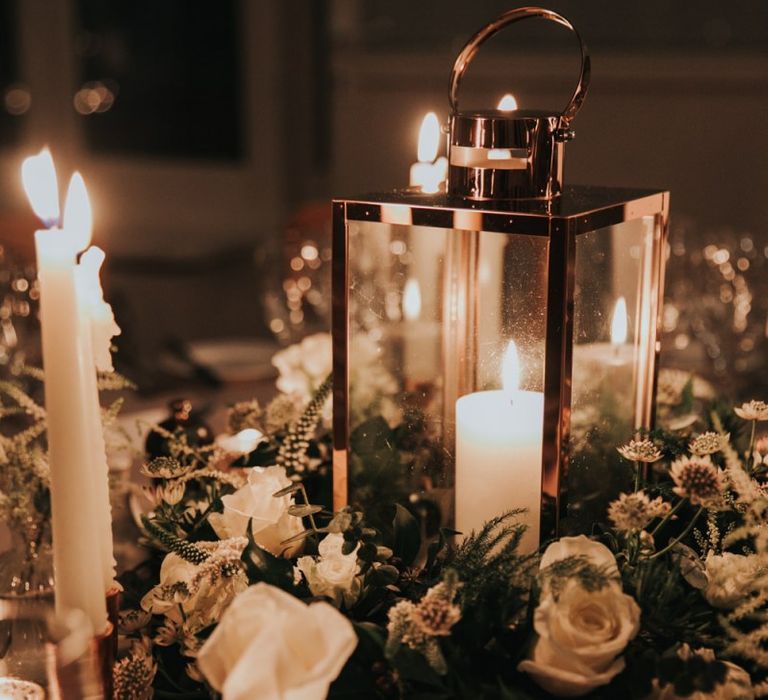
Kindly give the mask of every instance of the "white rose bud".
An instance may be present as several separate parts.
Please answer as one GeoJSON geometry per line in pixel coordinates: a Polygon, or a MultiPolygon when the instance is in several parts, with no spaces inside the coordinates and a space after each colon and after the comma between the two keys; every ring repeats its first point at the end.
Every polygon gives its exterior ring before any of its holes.
{"type": "Polygon", "coordinates": [[[346,555],[342,553],[344,538],[341,534],[333,533],[327,535],[319,545],[319,557],[305,556],[298,559],[297,568],[304,576],[313,595],[330,597],[338,607],[343,602],[348,606],[354,603],[361,589],[361,583],[357,575],[359,571],[357,560],[357,548],[351,553],[346,555]]]}

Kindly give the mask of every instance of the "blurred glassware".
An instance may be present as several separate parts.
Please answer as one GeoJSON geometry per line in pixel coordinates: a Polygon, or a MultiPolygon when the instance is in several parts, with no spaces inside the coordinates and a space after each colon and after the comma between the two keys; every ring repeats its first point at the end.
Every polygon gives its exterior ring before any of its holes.
{"type": "Polygon", "coordinates": [[[52,601],[34,600],[7,600],[0,600],[0,697],[33,700],[40,698],[75,700],[103,697],[99,668],[94,654],[93,631],[85,614],[78,610],[70,610],[58,615],[54,613],[52,601]]]}
{"type": "Polygon", "coordinates": [[[54,583],[50,523],[46,521],[39,521],[31,524],[30,530],[9,529],[10,537],[10,547],[0,554],[0,599],[33,601],[47,599],[53,602],[53,589],[54,583]]]}
{"type": "Polygon", "coordinates": [[[300,208],[285,228],[282,238],[282,248],[273,252],[272,265],[265,265],[265,270],[272,270],[273,277],[265,286],[264,298],[265,314],[269,329],[282,345],[293,343],[311,333],[328,331],[330,327],[331,299],[331,208],[327,202],[307,204],[300,208]]]}
{"type": "Polygon", "coordinates": [[[697,373],[713,382],[718,389],[732,394],[734,399],[744,400],[764,396],[768,391],[768,381],[764,371],[768,349],[768,236],[763,232],[737,231],[731,228],[705,229],[694,221],[676,217],[670,232],[666,290],[663,314],[662,367],[683,369],[697,373]]]}
{"type": "Polygon", "coordinates": [[[34,364],[38,355],[39,335],[38,311],[39,288],[34,265],[20,265],[4,246],[0,245],[0,379],[16,373],[23,364],[34,364]]]}

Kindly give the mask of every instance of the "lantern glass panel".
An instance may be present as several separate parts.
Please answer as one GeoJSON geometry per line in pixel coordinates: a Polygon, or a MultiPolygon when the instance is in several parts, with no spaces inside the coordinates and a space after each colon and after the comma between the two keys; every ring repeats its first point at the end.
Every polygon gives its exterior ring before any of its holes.
{"type": "Polygon", "coordinates": [[[605,518],[607,506],[619,493],[632,488],[633,465],[619,455],[616,448],[625,443],[644,422],[642,398],[650,394],[643,385],[648,379],[644,370],[652,360],[654,349],[648,346],[656,320],[651,305],[654,297],[642,285],[653,276],[649,273],[655,256],[654,235],[657,224],[655,217],[646,216],[579,235],[576,239],[571,430],[569,452],[567,516],[562,525],[563,531],[586,532],[591,523],[605,518]]]}
{"type": "MultiPolygon", "coordinates": [[[[392,502],[409,503],[424,516],[427,530],[455,523],[453,483],[460,476],[473,482],[461,490],[472,497],[458,506],[471,513],[472,501],[498,497],[500,511],[508,507],[510,489],[522,488],[511,448],[504,444],[491,447],[500,452],[496,474],[473,480],[472,465],[459,462],[455,472],[457,435],[456,412],[458,398],[471,393],[480,396],[480,411],[493,392],[501,395],[503,368],[511,340],[515,342],[519,363],[519,387],[506,386],[506,392],[518,388],[530,394],[543,392],[548,237],[360,221],[348,222],[348,259],[349,502],[365,507],[368,517],[382,525],[391,515],[388,509],[392,502]]],[[[540,490],[540,451],[535,459],[537,472],[528,479],[532,493],[540,490]]],[[[478,523],[465,521],[464,527],[481,526],[483,518],[478,514],[478,523]]]]}

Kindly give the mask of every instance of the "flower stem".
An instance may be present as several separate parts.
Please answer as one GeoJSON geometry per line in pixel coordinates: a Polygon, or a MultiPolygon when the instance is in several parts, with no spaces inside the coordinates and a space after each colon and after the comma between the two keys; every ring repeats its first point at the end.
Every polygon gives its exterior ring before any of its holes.
{"type": "Polygon", "coordinates": [[[682,534],[672,540],[662,549],[649,557],[651,560],[659,557],[671,550],[674,546],[683,540],[690,532],[701,514],[704,510],[704,506],[700,506],[699,508],[682,534]]]}
{"type": "Polygon", "coordinates": [[[656,526],[651,532],[651,536],[655,536],[661,529],[677,512],[686,501],[686,498],[682,498],[663,518],[656,526]]]}
{"type": "Polygon", "coordinates": [[[634,491],[637,492],[640,490],[640,469],[641,469],[639,461],[634,461],[634,472],[635,470],[634,479],[634,491]]]}
{"type": "Polygon", "coordinates": [[[757,421],[753,419],[752,423],[750,440],[749,445],[749,449],[747,457],[747,464],[751,463],[751,467],[754,471],[754,449],[756,430],[756,425],[757,421]]]}

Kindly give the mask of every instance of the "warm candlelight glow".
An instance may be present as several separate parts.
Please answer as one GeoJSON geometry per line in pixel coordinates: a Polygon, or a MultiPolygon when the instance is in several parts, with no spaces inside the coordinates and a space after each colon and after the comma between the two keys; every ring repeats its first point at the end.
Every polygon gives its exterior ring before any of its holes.
{"type": "Polygon", "coordinates": [[[489,160],[509,160],[512,156],[511,151],[508,149],[489,149],[487,156],[489,160]]]}
{"type": "Polygon", "coordinates": [[[420,287],[417,279],[413,278],[409,278],[406,283],[404,289],[402,303],[403,311],[403,315],[406,321],[415,321],[419,319],[422,305],[422,300],[420,287]]]}
{"type": "Polygon", "coordinates": [[[518,104],[516,98],[511,94],[507,92],[500,100],[498,104],[498,109],[502,111],[514,111],[518,109],[518,104]]]}
{"type": "Polygon", "coordinates": [[[25,191],[34,212],[43,222],[48,229],[57,224],[60,216],[57,181],[54,163],[48,147],[41,150],[38,155],[27,157],[22,164],[22,180],[25,191]]]}
{"type": "Polygon", "coordinates": [[[64,228],[70,237],[78,251],[87,248],[90,242],[92,233],[92,213],[89,199],[83,179],[79,172],[75,172],[71,177],[64,208],[64,228]]]}
{"type": "Polygon", "coordinates": [[[424,163],[432,163],[437,156],[439,145],[440,131],[440,127],[437,115],[433,112],[428,112],[424,118],[419,133],[417,153],[418,161],[424,163]]]}
{"type": "Polygon", "coordinates": [[[611,342],[615,347],[626,343],[628,334],[628,319],[626,301],[622,295],[617,301],[614,310],[611,327],[611,342]]]}
{"type": "Polygon", "coordinates": [[[520,361],[516,345],[514,341],[510,341],[504,355],[502,362],[502,386],[505,393],[513,395],[519,391],[520,385],[520,361]]]}

